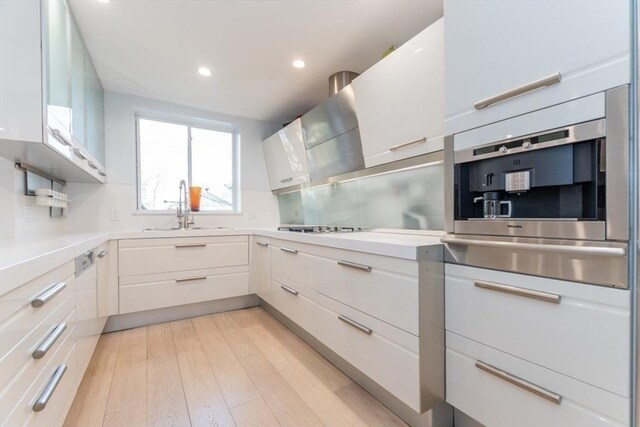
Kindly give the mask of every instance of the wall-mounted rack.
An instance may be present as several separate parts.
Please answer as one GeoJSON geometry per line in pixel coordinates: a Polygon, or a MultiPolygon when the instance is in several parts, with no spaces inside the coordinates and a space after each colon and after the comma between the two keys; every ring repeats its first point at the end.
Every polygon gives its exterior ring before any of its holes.
{"type": "Polygon", "coordinates": [[[25,196],[37,197],[36,205],[39,206],[49,207],[50,211],[50,217],[57,218],[62,217],[64,213],[63,209],[67,207],[67,196],[63,192],[66,181],[60,179],[52,176],[28,164],[21,162],[16,162],[15,168],[24,172],[24,180],[25,196]]]}

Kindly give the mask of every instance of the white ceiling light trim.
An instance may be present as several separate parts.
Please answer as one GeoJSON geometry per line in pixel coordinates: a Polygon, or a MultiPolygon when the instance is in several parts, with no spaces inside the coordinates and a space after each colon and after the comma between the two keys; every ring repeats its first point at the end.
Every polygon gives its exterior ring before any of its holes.
{"type": "Polygon", "coordinates": [[[297,59],[292,62],[292,66],[295,68],[300,69],[304,68],[306,65],[305,61],[301,59],[297,59]]]}
{"type": "Polygon", "coordinates": [[[198,68],[198,73],[203,76],[205,77],[209,77],[212,75],[212,71],[208,68],[203,66],[198,68]]]}

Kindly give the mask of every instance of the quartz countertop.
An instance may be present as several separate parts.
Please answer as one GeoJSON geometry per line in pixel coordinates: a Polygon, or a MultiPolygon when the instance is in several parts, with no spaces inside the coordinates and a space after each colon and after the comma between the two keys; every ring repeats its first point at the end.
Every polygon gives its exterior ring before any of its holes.
{"type": "Polygon", "coordinates": [[[429,246],[440,245],[440,238],[444,233],[433,233],[433,235],[369,231],[346,233],[332,233],[320,234],[279,231],[274,228],[253,229],[247,228],[205,228],[186,230],[165,230],[80,233],[68,233],[48,236],[44,238],[18,239],[0,239],[0,296],[45,273],[110,240],[152,238],[166,238],[233,235],[253,235],[369,253],[413,260],[417,260],[419,248],[429,246]]]}

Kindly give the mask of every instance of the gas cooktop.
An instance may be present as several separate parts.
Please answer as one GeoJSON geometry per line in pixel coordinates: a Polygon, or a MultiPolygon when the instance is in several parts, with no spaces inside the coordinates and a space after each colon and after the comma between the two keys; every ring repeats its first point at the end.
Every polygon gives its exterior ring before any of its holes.
{"type": "Polygon", "coordinates": [[[363,229],[359,227],[347,226],[282,226],[278,227],[278,231],[286,231],[304,233],[336,233],[353,232],[362,231],[363,229]]]}

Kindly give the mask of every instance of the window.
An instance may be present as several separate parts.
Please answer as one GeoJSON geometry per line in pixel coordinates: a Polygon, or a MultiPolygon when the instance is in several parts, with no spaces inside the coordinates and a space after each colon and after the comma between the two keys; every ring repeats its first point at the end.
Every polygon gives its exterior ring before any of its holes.
{"type": "Polygon", "coordinates": [[[194,124],[165,121],[137,117],[138,143],[138,210],[143,211],[165,211],[175,209],[177,205],[179,182],[184,179],[189,186],[198,186],[202,188],[201,196],[200,211],[239,212],[239,198],[237,193],[236,136],[232,130],[221,130],[194,124]]]}

